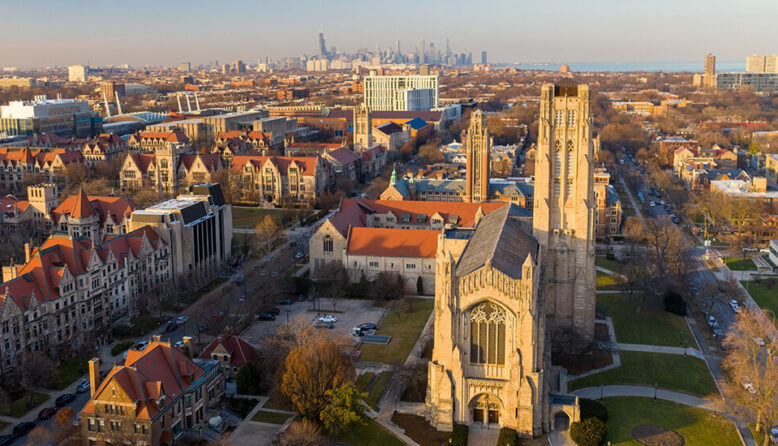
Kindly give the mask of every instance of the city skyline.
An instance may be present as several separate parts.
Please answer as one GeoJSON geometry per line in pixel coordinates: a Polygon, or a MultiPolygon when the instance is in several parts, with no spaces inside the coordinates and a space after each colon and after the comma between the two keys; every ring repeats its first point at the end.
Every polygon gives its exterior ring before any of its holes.
{"type": "Polygon", "coordinates": [[[360,48],[393,48],[399,39],[403,53],[411,52],[421,39],[443,48],[448,37],[452,49],[465,50],[477,56],[486,49],[491,63],[650,61],[693,61],[712,51],[721,61],[742,60],[754,53],[774,54],[778,31],[772,26],[778,14],[769,0],[750,0],[733,8],[731,2],[694,0],[680,4],[664,0],[646,4],[624,4],[610,0],[580,6],[569,0],[523,5],[501,0],[478,9],[479,19],[473,20],[472,5],[459,0],[451,2],[430,1],[420,5],[404,0],[390,4],[371,4],[345,0],[334,7],[304,0],[293,16],[280,4],[259,4],[238,0],[219,5],[219,14],[214,15],[213,4],[200,1],[155,3],[145,0],[133,3],[132,10],[111,4],[83,1],[64,4],[51,0],[42,0],[34,10],[19,0],[4,5],[8,18],[6,37],[0,43],[0,66],[39,67],[78,64],[105,65],[175,65],[186,60],[197,66],[213,60],[230,61],[241,59],[252,64],[258,59],[318,55],[317,36],[323,31],[328,46],[344,52],[355,52],[360,48]],[[748,33],[718,32],[727,29],[748,29],[748,33]],[[454,26],[466,22],[469,27],[454,26]]]}

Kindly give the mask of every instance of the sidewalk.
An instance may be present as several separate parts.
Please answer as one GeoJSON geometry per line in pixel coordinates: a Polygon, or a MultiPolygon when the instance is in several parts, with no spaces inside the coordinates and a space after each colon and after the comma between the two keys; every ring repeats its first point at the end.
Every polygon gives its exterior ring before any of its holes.
{"type": "Polygon", "coordinates": [[[684,348],[680,347],[660,346],[637,344],[616,344],[616,349],[624,351],[647,352],[694,356],[700,359],[704,359],[704,355],[697,349],[690,347],[684,348]]]}

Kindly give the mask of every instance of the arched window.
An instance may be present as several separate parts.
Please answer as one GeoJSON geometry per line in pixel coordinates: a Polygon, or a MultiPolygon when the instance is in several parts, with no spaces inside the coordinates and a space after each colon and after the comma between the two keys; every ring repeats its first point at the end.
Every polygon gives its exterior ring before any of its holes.
{"type": "Polygon", "coordinates": [[[495,364],[504,365],[505,361],[506,337],[506,312],[499,306],[490,302],[485,302],[473,308],[470,314],[471,333],[470,362],[476,364],[495,364]]]}
{"type": "Polygon", "coordinates": [[[325,235],[323,242],[323,248],[324,252],[333,252],[333,241],[330,235],[325,235]]]}

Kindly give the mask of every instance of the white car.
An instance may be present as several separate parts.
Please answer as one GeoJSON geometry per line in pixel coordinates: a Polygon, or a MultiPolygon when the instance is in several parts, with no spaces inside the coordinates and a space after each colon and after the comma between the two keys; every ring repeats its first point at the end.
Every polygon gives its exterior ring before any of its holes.
{"type": "Polygon", "coordinates": [[[651,207],[655,207],[656,205],[657,204],[653,201],[652,201],[649,203],[651,207]]]}
{"type": "Polygon", "coordinates": [[[731,301],[730,300],[729,305],[734,313],[739,313],[741,312],[741,308],[740,307],[736,302],[731,301]]]}
{"type": "Polygon", "coordinates": [[[324,315],[318,318],[318,320],[321,322],[330,323],[336,323],[338,320],[335,316],[331,315],[324,315]]]}
{"type": "Polygon", "coordinates": [[[745,375],[742,379],[742,387],[748,391],[749,393],[753,394],[757,393],[749,377],[745,375]]]}
{"type": "Polygon", "coordinates": [[[174,346],[180,348],[178,349],[183,349],[183,340],[180,340],[175,342],[174,346]]]}
{"type": "Polygon", "coordinates": [[[178,325],[182,325],[189,320],[189,317],[184,315],[182,315],[177,318],[176,322],[178,325]]]}
{"type": "Polygon", "coordinates": [[[138,341],[134,346],[133,349],[138,350],[143,350],[149,345],[149,341],[147,340],[140,340],[142,341],[138,341]]]}

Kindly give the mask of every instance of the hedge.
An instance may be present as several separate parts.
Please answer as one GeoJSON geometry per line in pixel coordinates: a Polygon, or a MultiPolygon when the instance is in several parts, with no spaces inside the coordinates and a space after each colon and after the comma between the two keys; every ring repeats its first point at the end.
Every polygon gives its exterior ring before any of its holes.
{"type": "Polygon", "coordinates": [[[454,424],[452,434],[449,440],[449,445],[454,446],[467,446],[468,442],[468,434],[469,436],[468,426],[460,424],[454,424]]]}
{"type": "Polygon", "coordinates": [[[519,442],[517,433],[514,429],[508,428],[501,428],[497,442],[497,446],[518,446],[519,442]]]}

